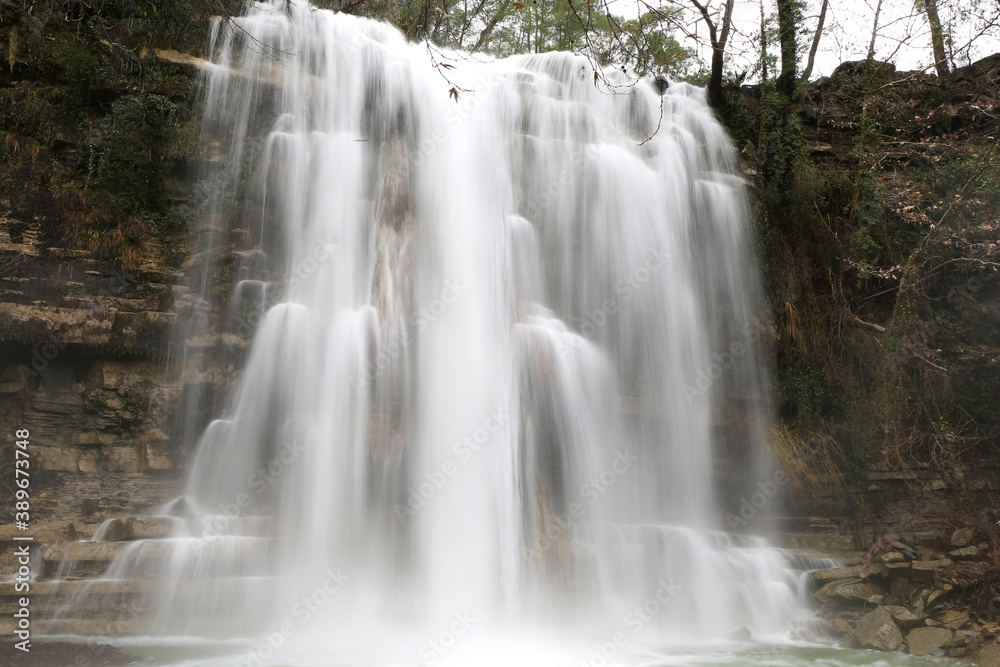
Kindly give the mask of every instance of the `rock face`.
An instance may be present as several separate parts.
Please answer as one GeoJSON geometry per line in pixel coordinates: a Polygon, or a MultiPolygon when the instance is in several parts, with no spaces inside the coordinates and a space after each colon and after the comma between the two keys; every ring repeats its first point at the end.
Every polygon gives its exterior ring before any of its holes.
{"type": "Polygon", "coordinates": [[[901,632],[894,622],[890,614],[882,607],[878,607],[872,612],[861,618],[855,630],[855,639],[861,646],[886,651],[895,651],[903,642],[903,637],[901,632]]]}
{"type": "MultiPolygon", "coordinates": [[[[213,317],[224,309],[194,297],[187,287],[190,272],[205,268],[192,259],[172,269],[154,249],[139,262],[141,270],[130,272],[86,252],[47,247],[40,220],[0,218],[0,428],[6,433],[28,430],[31,481],[30,535],[37,546],[35,564],[42,578],[84,579],[102,573],[113,556],[130,542],[166,536],[172,528],[172,518],[137,517],[113,521],[104,527],[103,542],[88,542],[109,518],[147,513],[180,494],[189,437],[177,413],[197,395],[207,414],[217,411],[216,396],[222,396],[235,376],[243,342],[235,337],[214,336],[190,346],[183,336],[194,315],[213,317]],[[185,366],[165,363],[184,357],[185,366]]],[[[16,531],[6,523],[0,527],[0,581],[9,581],[18,567],[16,531]]],[[[0,443],[3,461],[14,459],[6,444],[0,443]]],[[[9,629],[9,620],[0,619],[0,635],[9,629]]],[[[222,254],[235,252],[234,247],[222,247],[222,254]]]]}

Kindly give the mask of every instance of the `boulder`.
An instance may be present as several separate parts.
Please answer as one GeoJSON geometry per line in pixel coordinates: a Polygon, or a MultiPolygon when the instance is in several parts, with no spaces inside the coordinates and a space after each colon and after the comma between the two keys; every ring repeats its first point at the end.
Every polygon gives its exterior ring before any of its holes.
{"type": "Polygon", "coordinates": [[[912,560],[917,559],[917,553],[909,546],[899,541],[891,541],[891,546],[903,553],[906,557],[912,560]]]}
{"type": "Polygon", "coordinates": [[[940,587],[932,591],[926,598],[925,609],[930,609],[935,605],[943,601],[950,595],[954,588],[951,584],[942,584],[940,587]]]}
{"type": "Polygon", "coordinates": [[[921,561],[913,561],[911,565],[911,576],[914,581],[931,582],[935,580],[935,574],[941,570],[949,568],[953,566],[953,562],[949,559],[932,560],[921,561]]]}
{"type": "Polygon", "coordinates": [[[951,551],[947,554],[954,560],[969,560],[978,558],[980,555],[979,549],[975,546],[970,546],[951,551]]]}
{"type": "Polygon", "coordinates": [[[879,564],[877,565],[859,565],[821,570],[817,570],[810,573],[812,578],[815,583],[820,584],[831,581],[866,578],[876,575],[884,575],[887,571],[884,565],[879,564]]]}
{"type": "Polygon", "coordinates": [[[861,618],[855,630],[855,637],[860,646],[886,651],[895,651],[903,641],[903,635],[887,610],[883,607],[879,607],[872,612],[861,618]]]}
{"type": "Polygon", "coordinates": [[[910,654],[915,656],[936,655],[943,655],[943,651],[932,653],[933,649],[941,649],[954,639],[952,631],[945,628],[923,627],[925,628],[916,628],[912,630],[907,634],[906,639],[909,649],[910,654]]]}
{"type": "Polygon", "coordinates": [[[873,589],[873,585],[864,580],[856,579],[855,580],[831,581],[815,592],[815,596],[820,603],[827,604],[845,603],[850,604],[861,604],[874,594],[882,592],[873,589]]]}
{"type": "Polygon", "coordinates": [[[878,558],[882,562],[888,564],[901,563],[906,560],[906,556],[901,551],[891,551],[880,554],[878,558]]]}
{"type": "Polygon", "coordinates": [[[954,610],[950,610],[941,614],[937,619],[944,627],[953,630],[958,630],[966,626],[971,620],[970,614],[966,612],[954,610]]]}
{"type": "Polygon", "coordinates": [[[1000,667],[1000,646],[994,643],[982,647],[973,657],[973,661],[980,667],[1000,667]]]}
{"type": "Polygon", "coordinates": [[[835,636],[842,639],[853,633],[853,628],[849,622],[842,618],[837,617],[830,620],[828,624],[831,633],[835,636]]]}
{"type": "Polygon", "coordinates": [[[124,541],[140,539],[154,539],[170,537],[175,521],[174,517],[126,517],[111,520],[104,528],[103,533],[100,537],[105,541],[110,542],[124,541]]]}
{"type": "Polygon", "coordinates": [[[960,548],[968,546],[971,542],[973,538],[973,531],[969,528],[959,528],[953,532],[950,540],[953,545],[960,548]]]}
{"type": "Polygon", "coordinates": [[[888,605],[884,607],[889,613],[898,626],[903,629],[908,629],[923,625],[923,618],[905,607],[893,605],[888,605]]]}
{"type": "Polygon", "coordinates": [[[902,598],[907,598],[916,590],[917,586],[901,576],[892,579],[890,587],[890,594],[895,597],[902,598]]]}

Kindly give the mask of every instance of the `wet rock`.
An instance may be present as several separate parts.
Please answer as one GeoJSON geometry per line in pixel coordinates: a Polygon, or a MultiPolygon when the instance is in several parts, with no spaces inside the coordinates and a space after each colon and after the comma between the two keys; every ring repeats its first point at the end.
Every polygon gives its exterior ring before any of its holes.
{"type": "Polygon", "coordinates": [[[916,560],[918,556],[916,552],[912,548],[905,544],[899,541],[891,541],[891,546],[895,548],[905,555],[908,558],[912,560],[916,560]]]}
{"type": "Polygon", "coordinates": [[[885,608],[881,607],[861,618],[855,630],[855,637],[860,646],[887,651],[895,651],[903,641],[903,635],[885,608]]]}
{"type": "Polygon", "coordinates": [[[943,649],[938,653],[933,653],[935,655],[944,655],[943,647],[953,640],[953,635],[952,631],[945,628],[924,627],[911,630],[906,637],[907,644],[911,655],[917,656],[932,655],[932,649],[943,649]]]}
{"type": "Polygon", "coordinates": [[[954,588],[951,584],[942,584],[940,588],[933,590],[926,598],[925,609],[929,609],[943,601],[951,594],[954,588]]]}
{"type": "Polygon", "coordinates": [[[978,558],[980,555],[980,550],[975,546],[966,547],[948,552],[949,557],[955,560],[970,560],[978,558]]]}
{"type": "Polygon", "coordinates": [[[956,610],[950,610],[941,614],[937,619],[942,625],[942,626],[951,630],[958,630],[964,627],[970,623],[971,617],[969,613],[956,610]]]}
{"type": "Polygon", "coordinates": [[[842,618],[838,617],[829,620],[828,625],[831,633],[837,637],[843,639],[849,636],[854,632],[853,628],[849,622],[842,618]]]}
{"type": "Polygon", "coordinates": [[[896,551],[889,551],[891,552],[886,552],[879,555],[879,560],[884,563],[889,564],[896,564],[906,562],[906,557],[902,552],[896,551]]]}
{"type": "Polygon", "coordinates": [[[880,593],[883,591],[874,589],[872,584],[864,580],[857,579],[855,580],[833,581],[826,584],[815,593],[815,597],[823,604],[835,604],[840,603],[861,604],[867,600],[871,595],[880,593]]]}
{"type": "Polygon", "coordinates": [[[877,565],[860,565],[822,570],[814,571],[810,573],[813,581],[819,584],[831,581],[865,578],[877,575],[884,575],[887,571],[884,565],[879,564],[877,565]]]}
{"type": "Polygon", "coordinates": [[[973,661],[980,667],[1000,667],[1000,646],[994,643],[985,646],[978,650],[973,656],[973,661]]]}
{"type": "Polygon", "coordinates": [[[953,566],[953,562],[948,559],[941,559],[930,561],[913,561],[911,565],[911,576],[913,581],[926,582],[933,582],[935,579],[935,574],[942,570],[953,566]]]}
{"type": "Polygon", "coordinates": [[[169,537],[176,521],[171,517],[128,517],[111,520],[105,528],[103,539],[108,542],[126,541],[140,539],[155,539],[169,537]]]}
{"type": "Polygon", "coordinates": [[[908,580],[902,577],[893,578],[890,585],[890,595],[899,598],[908,598],[916,589],[918,587],[908,580]]]}
{"type": "Polygon", "coordinates": [[[950,540],[953,545],[957,547],[965,547],[969,545],[973,538],[973,531],[969,528],[959,528],[953,532],[950,540]]]}
{"type": "Polygon", "coordinates": [[[887,605],[885,608],[900,628],[905,629],[910,629],[919,626],[923,623],[923,617],[916,614],[905,607],[894,605],[887,605]]]}
{"type": "Polygon", "coordinates": [[[47,561],[57,562],[68,561],[82,561],[109,562],[115,558],[126,545],[114,543],[77,541],[77,542],[56,543],[48,545],[42,550],[42,560],[47,561]]]}

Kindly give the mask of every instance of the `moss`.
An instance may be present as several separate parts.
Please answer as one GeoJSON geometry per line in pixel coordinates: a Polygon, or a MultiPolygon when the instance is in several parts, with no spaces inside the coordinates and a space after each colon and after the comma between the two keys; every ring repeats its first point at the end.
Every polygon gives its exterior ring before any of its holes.
{"type": "Polygon", "coordinates": [[[981,115],[984,132],[954,137],[942,136],[941,124],[951,113],[939,87],[902,78],[888,68],[861,64],[839,70],[832,84],[808,100],[836,118],[805,129],[770,85],[729,97],[724,113],[740,149],[753,169],[760,250],[776,332],[778,405],[781,421],[798,434],[832,433],[843,450],[844,470],[860,475],[873,460],[901,464],[916,461],[955,465],[992,452],[1000,434],[1000,410],[989,401],[999,388],[993,350],[1000,349],[1000,330],[993,288],[970,279],[976,256],[995,242],[995,232],[981,232],[983,248],[975,249],[976,226],[991,228],[1000,199],[1000,161],[995,146],[995,121],[981,115]],[[816,155],[808,152],[806,136],[834,147],[816,155]]]}
{"type": "Polygon", "coordinates": [[[146,312],[130,313],[120,312],[115,315],[109,339],[109,347],[121,356],[140,357],[158,360],[165,358],[174,319],[173,314],[166,314],[146,312]]]}
{"type": "Polygon", "coordinates": [[[108,196],[108,204],[124,215],[132,215],[139,211],[162,212],[169,202],[164,182],[171,171],[166,154],[176,132],[175,122],[180,113],[179,106],[162,96],[141,93],[120,98],[112,104],[110,112],[102,121],[99,129],[92,137],[89,148],[90,177],[92,185],[108,196]]]}

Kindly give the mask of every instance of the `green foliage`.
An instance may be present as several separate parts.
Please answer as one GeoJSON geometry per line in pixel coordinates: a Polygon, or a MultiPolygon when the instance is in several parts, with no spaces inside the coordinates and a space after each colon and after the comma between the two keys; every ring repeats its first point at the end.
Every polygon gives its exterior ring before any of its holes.
{"type": "Polygon", "coordinates": [[[600,66],[623,65],[641,75],[663,72],[676,77],[691,76],[700,73],[694,49],[681,46],[672,33],[669,20],[676,18],[677,10],[668,8],[648,12],[633,20],[610,15],[592,3],[575,0],[484,0],[475,4],[453,0],[405,0],[396,4],[378,0],[326,0],[317,4],[324,8],[363,14],[392,22],[411,40],[428,40],[440,46],[475,52],[484,52],[503,57],[516,54],[569,51],[586,55],[600,66]]]}
{"type": "Polygon", "coordinates": [[[609,26],[608,32],[612,38],[608,40],[611,46],[603,51],[602,56],[604,63],[621,62],[631,64],[635,72],[640,76],[658,73],[666,73],[676,77],[687,77],[704,73],[697,61],[695,51],[691,48],[683,47],[669,30],[667,21],[678,12],[666,9],[655,12],[648,12],[636,19],[624,21],[617,26],[609,26]]]}
{"type": "Polygon", "coordinates": [[[178,168],[197,159],[197,125],[186,101],[193,98],[191,72],[157,59],[153,49],[166,48],[202,52],[210,16],[238,10],[243,1],[222,0],[206,3],[184,0],[67,1],[58,3],[41,3],[28,0],[0,0],[0,40],[7,45],[6,71],[10,85],[0,89],[0,130],[3,134],[4,163],[0,168],[0,200],[20,218],[41,220],[45,240],[54,246],[86,249],[134,271],[147,257],[153,234],[164,237],[181,226],[187,214],[174,199],[171,181],[178,168]]]}
{"type": "Polygon", "coordinates": [[[723,114],[753,171],[761,248],[777,333],[779,408],[783,421],[802,435],[833,425],[848,470],[862,473],[873,460],[898,466],[921,460],[960,476],[960,465],[994,450],[1000,434],[1000,410],[993,399],[1000,390],[1000,378],[991,363],[1000,347],[1000,324],[991,300],[1000,295],[1000,272],[994,271],[995,212],[1000,204],[1000,157],[997,153],[995,113],[978,115],[977,130],[958,131],[977,112],[974,106],[959,107],[968,97],[898,75],[884,63],[846,63],[819,92],[807,91],[807,100],[787,100],[766,80],[757,97],[731,90],[723,114]],[[822,99],[831,120],[815,129],[804,128],[793,113],[822,99]],[[829,143],[819,154],[809,150],[809,135],[829,143]]]}
{"type": "Polygon", "coordinates": [[[180,107],[163,96],[143,93],[121,97],[112,104],[110,113],[104,118],[90,145],[89,173],[92,185],[107,194],[109,204],[123,217],[146,211],[162,213],[169,201],[164,184],[170,169],[166,154],[167,146],[173,141],[176,131],[176,123],[181,111],[180,107]]]}

